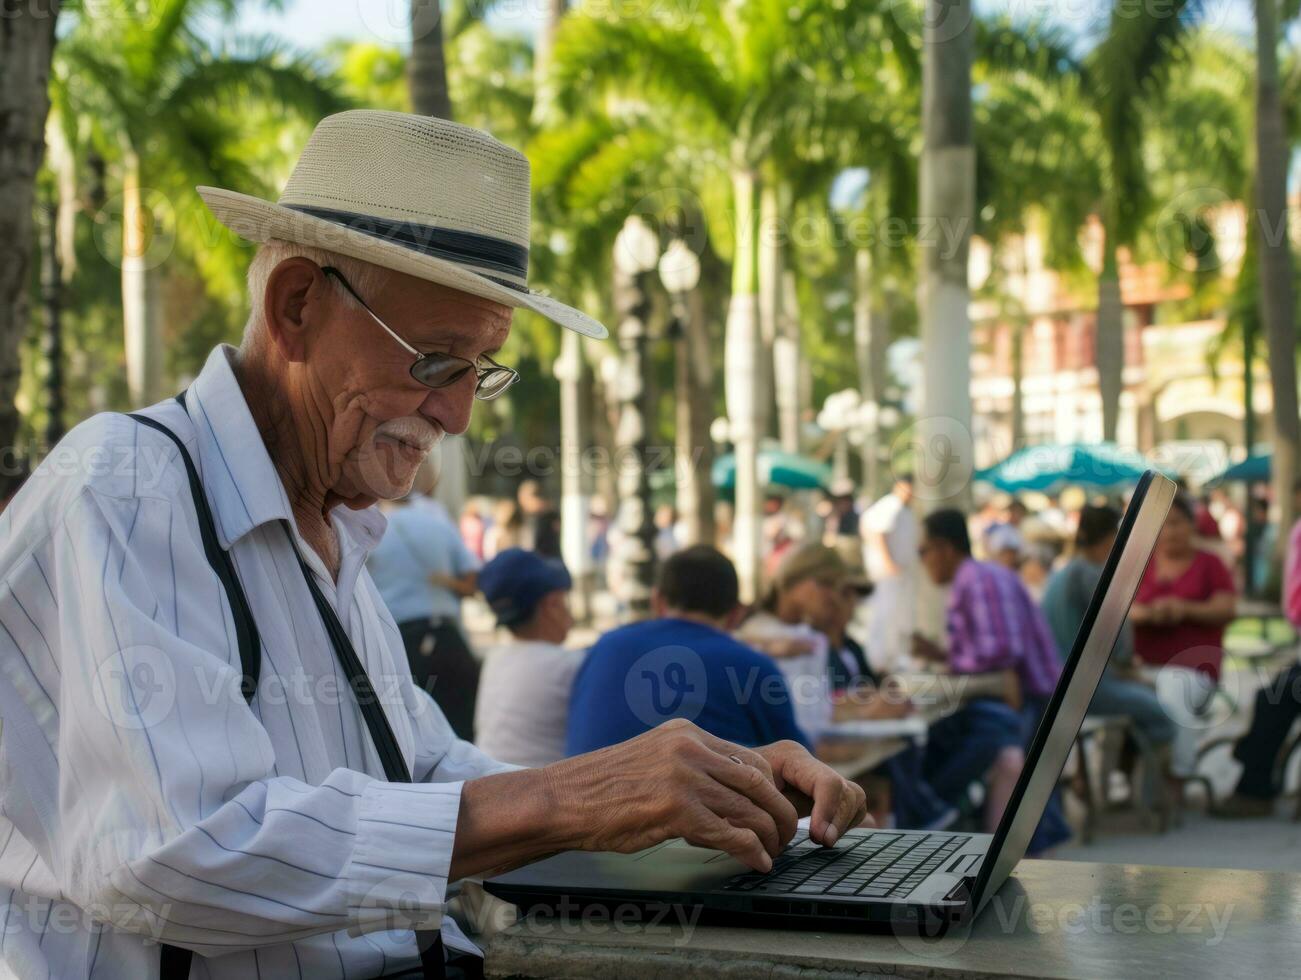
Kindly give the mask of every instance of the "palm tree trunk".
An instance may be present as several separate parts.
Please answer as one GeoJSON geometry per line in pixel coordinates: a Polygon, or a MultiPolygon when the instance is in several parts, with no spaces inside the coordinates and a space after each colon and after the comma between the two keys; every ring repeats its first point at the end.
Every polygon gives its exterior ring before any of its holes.
{"type": "MultiPolygon", "coordinates": [[[[784,299],[782,279],[786,258],[784,252],[785,218],[779,188],[773,181],[761,181],[759,188],[759,207],[757,231],[758,277],[757,289],[759,317],[760,359],[756,367],[761,373],[761,391],[777,392],[775,355],[784,299]]],[[[772,414],[765,400],[757,409],[760,438],[768,434],[772,414]]]]}
{"type": "Polygon", "coordinates": [[[923,411],[918,423],[917,493],[926,508],[964,505],[974,464],[971,431],[970,368],[971,347],[968,275],[968,250],[974,214],[975,176],[971,91],[971,70],[974,28],[971,0],[926,0],[923,87],[923,148],[920,168],[919,307],[923,357],[923,411]]]}
{"type": "Polygon", "coordinates": [[[27,294],[35,181],[44,152],[44,126],[49,107],[48,82],[59,3],[52,0],[43,8],[37,3],[19,4],[0,18],[0,446],[13,446],[20,419],[14,402],[20,378],[19,344],[27,328],[27,294]]]}
{"type": "MultiPolygon", "coordinates": [[[[789,255],[786,245],[786,229],[791,207],[789,188],[774,181],[764,184],[760,197],[759,260],[760,330],[763,340],[762,368],[768,373],[763,388],[775,393],[777,434],[783,450],[798,453],[800,446],[800,339],[794,276],[789,266],[789,255]]],[[[761,432],[767,429],[766,406],[762,406],[764,414],[759,421],[761,432]]]]}
{"type": "Polygon", "coordinates": [[[802,393],[801,376],[802,355],[794,269],[787,268],[782,271],[780,291],[782,297],[773,348],[774,387],[778,418],[778,435],[783,450],[794,453],[800,452],[801,446],[802,393]]]}
{"type": "Polygon", "coordinates": [[[1011,366],[1012,384],[1011,407],[1011,446],[1013,453],[1025,445],[1025,426],[1023,389],[1024,383],[1024,335],[1027,325],[1019,318],[1013,318],[1010,323],[1011,337],[1011,366]]]}
{"type": "Polygon", "coordinates": [[[408,84],[413,111],[418,114],[450,119],[452,115],[445,60],[442,18],[438,0],[411,0],[410,16],[411,34],[411,49],[408,61],[408,84]]]}
{"type": "Polygon", "coordinates": [[[151,404],[163,397],[163,348],[159,312],[157,308],[157,283],[147,252],[153,229],[153,219],[142,198],[140,160],[133,150],[124,152],[123,193],[123,245],[121,282],[128,388],[131,404],[138,407],[151,404]]]}
{"type": "Polygon", "coordinates": [[[1103,265],[1098,280],[1098,302],[1095,325],[1095,360],[1101,403],[1104,440],[1113,441],[1117,438],[1121,394],[1123,389],[1124,344],[1123,302],[1120,288],[1116,250],[1111,237],[1110,228],[1104,228],[1103,265]]]}
{"type": "Polygon", "coordinates": [[[560,383],[561,437],[561,539],[562,555],[574,582],[574,615],[580,621],[586,621],[588,610],[588,553],[586,540],[587,502],[583,478],[582,458],[585,436],[582,405],[583,376],[585,365],[581,347],[581,336],[564,329],[561,340],[561,351],[555,366],[555,373],[560,383]]]}
{"type": "Polygon", "coordinates": [[[59,246],[59,206],[55,199],[42,206],[43,220],[41,239],[41,287],[45,324],[45,355],[47,372],[45,382],[47,410],[46,443],[52,447],[64,436],[64,402],[62,324],[61,320],[63,279],[59,246]]]}
{"type": "Polygon", "coordinates": [[[1296,364],[1297,332],[1286,197],[1288,153],[1280,98],[1277,52],[1277,8],[1275,0],[1256,0],[1257,54],[1256,103],[1257,177],[1260,304],[1267,342],[1273,402],[1275,433],[1271,479],[1278,513],[1277,558],[1283,554],[1295,514],[1293,505],[1299,441],[1296,364]]]}
{"type": "Polygon", "coordinates": [[[735,513],[733,525],[733,558],[738,573],[742,602],[755,601],[761,584],[761,502],[758,472],[758,453],[763,403],[761,346],[758,301],[758,174],[746,167],[738,167],[732,174],[736,223],[732,294],[729,301],[725,345],[725,390],[731,439],[735,455],[735,513]]]}
{"type": "Polygon", "coordinates": [[[676,470],[678,507],[686,532],[686,544],[715,544],[714,497],[712,482],[713,452],[710,426],[712,419],[712,380],[709,334],[701,291],[696,288],[688,294],[681,313],[680,331],[675,342],[676,452],[678,457],[676,470]]]}
{"type": "Polygon", "coordinates": [[[534,78],[534,100],[531,119],[539,126],[551,117],[555,108],[555,95],[550,78],[551,55],[560,23],[567,9],[567,0],[546,0],[545,17],[538,30],[535,43],[533,68],[534,78]]]}
{"type": "MultiPolygon", "coordinates": [[[[880,392],[876,387],[872,363],[871,337],[872,325],[872,253],[868,247],[860,245],[855,251],[854,298],[854,327],[855,357],[862,403],[874,407],[870,410],[874,415],[879,409],[880,392]]],[[[877,441],[875,425],[869,425],[863,435],[862,450],[863,486],[870,499],[876,499],[878,478],[876,459],[877,441]]]]}

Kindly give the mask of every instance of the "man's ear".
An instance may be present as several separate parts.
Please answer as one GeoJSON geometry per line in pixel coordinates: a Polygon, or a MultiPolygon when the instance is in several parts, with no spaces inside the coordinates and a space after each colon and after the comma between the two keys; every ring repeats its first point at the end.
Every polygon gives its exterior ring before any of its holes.
{"type": "Polygon", "coordinates": [[[733,632],[739,626],[747,608],[738,604],[728,614],[725,620],[725,632],[733,632]]]}
{"type": "Polygon", "coordinates": [[[283,261],[273,269],[268,278],[263,301],[264,316],[270,337],[283,357],[289,362],[303,362],[306,358],[307,335],[312,327],[322,322],[324,307],[330,287],[326,277],[315,263],[303,257],[292,257],[283,261]]]}

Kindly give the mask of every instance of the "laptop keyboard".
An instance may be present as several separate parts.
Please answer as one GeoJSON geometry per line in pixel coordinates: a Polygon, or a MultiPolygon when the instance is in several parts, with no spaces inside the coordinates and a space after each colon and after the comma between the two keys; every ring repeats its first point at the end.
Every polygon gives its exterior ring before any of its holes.
{"type": "Polygon", "coordinates": [[[765,874],[751,871],[734,876],[721,886],[726,890],[762,893],[795,893],[815,895],[886,897],[904,897],[949,859],[971,837],[885,831],[843,838],[835,847],[826,848],[810,840],[805,831],[799,831],[788,847],[774,860],[772,870],[765,874]]]}

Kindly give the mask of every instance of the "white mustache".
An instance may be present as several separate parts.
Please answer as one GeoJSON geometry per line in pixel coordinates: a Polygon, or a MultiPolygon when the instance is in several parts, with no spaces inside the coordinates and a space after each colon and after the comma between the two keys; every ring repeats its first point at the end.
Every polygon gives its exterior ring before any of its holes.
{"type": "Polygon", "coordinates": [[[426,453],[432,450],[441,440],[444,434],[441,428],[418,416],[406,416],[385,421],[378,426],[375,433],[376,437],[385,436],[417,448],[426,453]]]}

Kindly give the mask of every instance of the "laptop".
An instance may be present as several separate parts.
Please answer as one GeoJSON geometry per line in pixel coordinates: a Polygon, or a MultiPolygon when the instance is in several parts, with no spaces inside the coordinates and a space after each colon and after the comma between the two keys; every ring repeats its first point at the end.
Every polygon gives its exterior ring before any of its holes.
{"type": "Polygon", "coordinates": [[[858,928],[884,927],[937,935],[976,916],[1002,886],[1023,855],[1058,780],[1100,678],[1106,666],[1175,493],[1175,484],[1150,470],[1140,479],[1064,668],[1028,750],[1026,763],[995,834],[865,829],[849,830],[832,848],[821,847],[801,830],[774,862],[771,871],[760,875],[721,851],[691,846],[678,838],[633,854],[566,852],[486,881],[485,890],[530,912],[541,909],[573,915],[595,907],[624,915],[628,909],[650,910],[685,906],[700,910],[701,918],[733,924],[858,928]]]}

